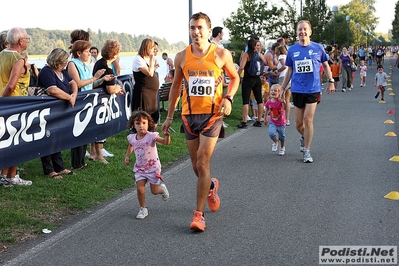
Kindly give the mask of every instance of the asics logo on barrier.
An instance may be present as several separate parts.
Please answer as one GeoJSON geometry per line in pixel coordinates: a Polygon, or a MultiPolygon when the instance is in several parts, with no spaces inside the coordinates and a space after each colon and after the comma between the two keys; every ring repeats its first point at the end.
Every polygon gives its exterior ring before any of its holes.
{"type": "Polygon", "coordinates": [[[6,119],[6,121],[4,117],[0,117],[0,138],[1,140],[6,133],[10,134],[8,138],[0,141],[0,149],[9,147],[13,145],[19,145],[20,139],[26,142],[30,142],[42,139],[46,133],[46,126],[47,122],[45,118],[46,116],[50,115],[50,108],[46,108],[42,110],[35,110],[29,114],[26,112],[14,114],[6,119]],[[14,127],[19,124],[19,128],[14,127]],[[35,130],[35,132],[31,132],[31,130],[35,130]]]}

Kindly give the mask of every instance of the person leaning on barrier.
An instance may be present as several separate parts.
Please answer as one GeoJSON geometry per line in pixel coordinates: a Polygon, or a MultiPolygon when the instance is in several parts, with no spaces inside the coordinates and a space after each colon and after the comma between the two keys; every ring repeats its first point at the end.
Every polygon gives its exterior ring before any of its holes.
{"type": "MultiPolygon", "coordinates": [[[[73,43],[71,50],[72,56],[71,62],[70,60],[67,66],[67,70],[69,74],[76,82],[78,86],[78,91],[88,91],[93,89],[96,84],[101,84],[105,80],[110,80],[112,76],[108,75],[103,76],[105,69],[100,69],[93,75],[91,70],[88,64],[90,62],[91,54],[89,50],[91,46],[90,41],[78,40],[73,43]],[[99,77],[104,76],[101,78],[99,77]]],[[[86,152],[87,144],[71,148],[71,164],[73,169],[79,170],[88,167],[84,160],[86,152]]],[[[101,149],[99,146],[99,150],[95,152],[101,153],[101,149]]]]}
{"type": "MultiPolygon", "coordinates": [[[[22,58],[21,53],[26,50],[30,42],[30,38],[24,28],[12,28],[7,33],[7,39],[2,45],[8,41],[8,45],[4,50],[0,52],[0,97],[19,96],[26,96],[30,77],[27,71],[24,58],[22,58]]],[[[1,170],[0,182],[3,186],[22,185],[31,185],[32,181],[25,180],[21,179],[17,173],[17,164],[1,170]]]]}
{"type": "MultiPolygon", "coordinates": [[[[54,48],[47,57],[46,64],[39,73],[38,82],[41,87],[45,88],[48,95],[52,96],[65,101],[73,108],[75,104],[78,91],[77,83],[72,79],[65,68],[68,62],[69,53],[61,48],[54,48]]],[[[48,177],[58,179],[62,179],[64,175],[70,175],[74,174],[71,170],[65,169],[64,163],[62,158],[61,151],[49,155],[41,157],[41,160],[44,174],[48,177]]]]}
{"type": "MultiPolygon", "coordinates": [[[[121,85],[116,82],[116,77],[113,70],[110,66],[118,57],[121,49],[121,44],[117,40],[109,39],[105,41],[101,51],[102,58],[99,59],[95,64],[93,68],[93,73],[96,73],[98,70],[105,69],[105,71],[101,77],[104,81],[99,85],[96,84],[94,88],[102,88],[105,93],[112,94],[123,94],[121,85]]],[[[103,157],[113,155],[104,149],[102,145],[106,142],[106,138],[95,142],[95,146],[94,149],[91,149],[89,159],[101,162],[108,165],[108,161],[103,157]]]]}

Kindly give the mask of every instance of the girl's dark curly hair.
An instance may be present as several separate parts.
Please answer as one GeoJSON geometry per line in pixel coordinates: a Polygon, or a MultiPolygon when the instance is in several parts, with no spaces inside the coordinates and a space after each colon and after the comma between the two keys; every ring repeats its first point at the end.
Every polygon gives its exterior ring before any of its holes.
{"type": "Polygon", "coordinates": [[[136,129],[134,127],[134,122],[137,121],[141,121],[139,120],[144,119],[148,120],[148,131],[153,132],[155,132],[156,128],[156,125],[152,118],[147,112],[143,111],[134,111],[131,115],[127,124],[127,126],[130,132],[135,133],[137,133],[136,129]]]}

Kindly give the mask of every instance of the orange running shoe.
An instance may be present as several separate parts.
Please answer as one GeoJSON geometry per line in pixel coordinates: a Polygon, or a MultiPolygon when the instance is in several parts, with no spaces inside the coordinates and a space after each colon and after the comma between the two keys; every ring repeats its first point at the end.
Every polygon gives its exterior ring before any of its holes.
{"type": "Polygon", "coordinates": [[[209,208],[212,212],[216,212],[219,209],[220,205],[220,199],[217,193],[219,185],[219,183],[218,179],[214,178],[211,178],[212,183],[213,181],[214,187],[214,188],[209,191],[208,198],[208,204],[209,208]]]}
{"type": "Polygon", "coordinates": [[[194,214],[192,223],[190,225],[190,230],[198,231],[199,232],[204,231],[206,227],[205,220],[205,219],[202,212],[194,210],[194,214]]]}

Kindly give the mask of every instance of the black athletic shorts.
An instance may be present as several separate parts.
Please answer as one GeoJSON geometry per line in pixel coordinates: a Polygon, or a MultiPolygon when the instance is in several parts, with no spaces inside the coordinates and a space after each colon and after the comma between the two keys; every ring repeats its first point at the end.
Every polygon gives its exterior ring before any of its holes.
{"type": "Polygon", "coordinates": [[[298,93],[294,93],[294,91],[292,94],[294,106],[298,108],[304,108],[306,104],[315,103],[319,103],[320,101],[320,92],[311,94],[298,93]]]}

